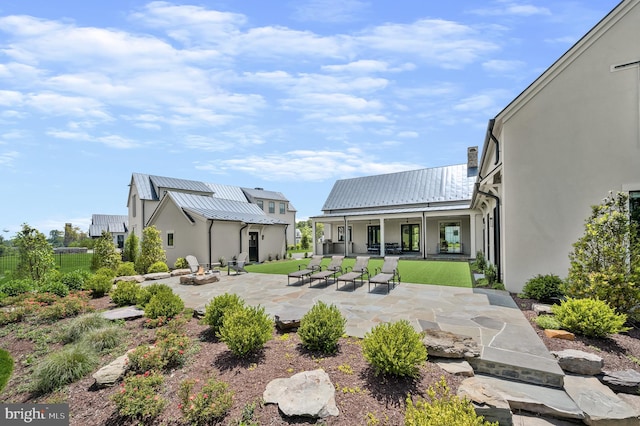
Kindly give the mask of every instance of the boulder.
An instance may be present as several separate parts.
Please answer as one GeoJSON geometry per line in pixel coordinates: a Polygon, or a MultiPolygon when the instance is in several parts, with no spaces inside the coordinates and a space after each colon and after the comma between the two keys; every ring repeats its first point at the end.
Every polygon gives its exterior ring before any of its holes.
{"type": "Polygon", "coordinates": [[[187,285],[202,285],[220,281],[220,273],[206,273],[208,274],[196,275],[186,275],[180,276],[180,284],[187,285]]]}
{"type": "Polygon", "coordinates": [[[575,340],[575,336],[573,333],[563,330],[545,329],[544,332],[545,336],[549,338],[555,338],[569,340],[575,340]]]}
{"type": "Polygon", "coordinates": [[[144,316],[144,311],[134,306],[128,306],[109,310],[102,313],[102,316],[108,319],[113,320],[117,320],[122,319],[126,320],[139,318],[144,316]]]}
{"type": "Polygon", "coordinates": [[[191,270],[187,268],[185,269],[175,269],[171,271],[170,272],[171,276],[180,276],[187,275],[191,273],[191,270]]]}
{"type": "Polygon", "coordinates": [[[160,272],[156,273],[150,273],[143,275],[146,281],[147,280],[155,280],[166,279],[171,277],[171,274],[168,272],[160,272]]]}
{"type": "Polygon", "coordinates": [[[300,308],[294,307],[289,307],[287,308],[283,308],[274,316],[276,327],[281,331],[288,331],[297,329],[300,325],[301,318],[307,313],[307,309],[300,308]]]}
{"type": "Polygon", "coordinates": [[[472,358],[480,356],[480,350],[479,346],[471,337],[440,330],[432,329],[426,329],[423,342],[427,348],[429,356],[448,358],[472,358]]]}
{"type": "Polygon", "coordinates": [[[95,379],[94,387],[100,388],[112,386],[122,379],[127,370],[128,357],[126,354],[117,358],[107,365],[101,368],[91,376],[95,379]]]}
{"type": "Polygon", "coordinates": [[[629,369],[622,371],[604,371],[603,375],[599,376],[600,381],[612,390],[616,392],[632,394],[636,394],[640,393],[640,374],[634,370],[629,369]]]}
{"type": "Polygon", "coordinates": [[[476,377],[472,377],[464,380],[458,387],[457,396],[461,398],[466,398],[471,401],[477,414],[483,416],[486,421],[497,422],[502,425],[512,425],[512,412],[507,401],[498,391],[494,390],[492,386],[488,385],[476,377]]]}
{"type": "Polygon", "coordinates": [[[538,315],[551,315],[553,314],[551,305],[545,304],[536,303],[532,304],[532,310],[538,315]]]}
{"type": "Polygon", "coordinates": [[[141,275],[133,275],[131,276],[122,276],[114,278],[114,283],[117,283],[121,281],[134,282],[141,283],[145,281],[145,278],[141,275]]]}
{"type": "Polygon", "coordinates": [[[473,369],[469,363],[465,360],[453,359],[446,359],[442,359],[432,360],[434,362],[441,368],[451,374],[459,376],[473,377],[474,373],[473,369]]]}
{"type": "Polygon", "coordinates": [[[278,405],[280,411],[287,416],[301,416],[315,418],[322,418],[330,416],[338,416],[339,412],[335,402],[335,388],[324,370],[319,369],[311,371],[305,371],[294,375],[289,378],[279,378],[268,383],[263,395],[264,403],[274,403],[278,405]]]}
{"type": "Polygon", "coordinates": [[[604,361],[600,356],[582,351],[570,349],[560,351],[552,351],[551,354],[557,358],[559,366],[561,367],[563,371],[584,375],[593,375],[600,374],[604,365],[604,361]]]}

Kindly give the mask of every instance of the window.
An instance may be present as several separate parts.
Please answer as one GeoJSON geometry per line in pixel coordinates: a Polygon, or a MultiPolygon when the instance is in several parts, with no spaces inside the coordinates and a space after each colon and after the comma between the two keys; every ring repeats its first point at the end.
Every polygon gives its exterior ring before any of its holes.
{"type": "Polygon", "coordinates": [[[122,249],[123,249],[124,245],[124,235],[120,234],[118,234],[117,237],[117,248],[122,249]]]}
{"type": "MultiPolygon", "coordinates": [[[[345,241],[345,227],[343,226],[339,226],[337,227],[338,241],[345,241]]],[[[352,228],[350,225],[348,228],[348,241],[352,241],[352,228]]]]}
{"type": "Polygon", "coordinates": [[[269,213],[273,214],[274,212],[275,214],[275,202],[273,201],[269,201],[269,213]]]}
{"type": "Polygon", "coordinates": [[[264,205],[263,200],[257,200],[257,205],[261,208],[259,209],[264,210],[264,205]]]}
{"type": "Polygon", "coordinates": [[[173,231],[171,231],[167,233],[167,246],[169,247],[173,247],[174,245],[174,235],[173,231]]]}
{"type": "Polygon", "coordinates": [[[461,228],[460,222],[442,222],[440,225],[440,247],[439,249],[440,253],[462,253],[462,246],[460,238],[460,234],[461,228]]]}
{"type": "Polygon", "coordinates": [[[284,202],[280,202],[279,205],[279,210],[280,214],[285,214],[286,210],[286,206],[284,202]]]}

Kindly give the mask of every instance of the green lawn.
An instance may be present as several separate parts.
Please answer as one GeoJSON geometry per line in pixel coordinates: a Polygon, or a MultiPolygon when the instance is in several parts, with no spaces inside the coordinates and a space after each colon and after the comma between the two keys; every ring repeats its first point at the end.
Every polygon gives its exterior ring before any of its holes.
{"type": "MultiPolygon", "coordinates": [[[[469,265],[467,262],[449,261],[414,260],[404,260],[400,259],[398,268],[400,272],[402,282],[422,284],[431,284],[448,286],[467,287],[471,287],[472,283],[469,265]]],[[[300,260],[287,260],[270,262],[266,262],[262,264],[253,264],[246,267],[249,272],[286,275],[291,272],[298,270],[298,267],[304,268],[310,259],[302,259],[300,260]]],[[[369,269],[372,274],[375,273],[375,269],[382,267],[383,259],[379,258],[369,260],[369,269]]],[[[352,266],[355,262],[355,258],[346,258],[343,265],[352,266]]],[[[325,257],[322,263],[324,268],[330,261],[330,257],[325,257]]]]}
{"type": "Polygon", "coordinates": [[[13,369],[13,360],[10,354],[6,350],[0,349],[0,392],[3,390],[11,376],[13,369]]]}

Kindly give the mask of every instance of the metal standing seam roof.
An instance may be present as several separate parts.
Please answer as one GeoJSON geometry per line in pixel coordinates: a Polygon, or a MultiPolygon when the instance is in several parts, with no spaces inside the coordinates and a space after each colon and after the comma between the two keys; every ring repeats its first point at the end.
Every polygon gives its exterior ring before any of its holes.
{"type": "Polygon", "coordinates": [[[149,175],[145,174],[137,173],[133,173],[132,177],[137,190],[139,199],[144,200],[157,200],[157,196],[154,197],[154,191],[153,191],[149,177],[149,175]]]}
{"type": "Polygon", "coordinates": [[[188,212],[194,213],[209,219],[235,221],[257,224],[287,224],[287,222],[268,216],[256,205],[250,203],[199,195],[176,192],[168,192],[167,194],[174,202],[178,207],[188,212]]]}
{"type": "Polygon", "coordinates": [[[156,176],[149,176],[149,179],[155,188],[161,188],[183,190],[203,193],[212,194],[212,190],[204,182],[175,178],[156,176]]]}
{"type": "Polygon", "coordinates": [[[128,223],[128,215],[110,215],[94,214],[92,217],[92,223],[89,227],[89,236],[92,237],[101,236],[103,231],[107,231],[111,233],[124,233],[127,231],[128,223]]]}
{"type": "Polygon", "coordinates": [[[285,201],[289,201],[282,193],[278,192],[255,188],[241,188],[247,195],[248,197],[253,198],[260,198],[270,200],[285,201]]]}
{"type": "Polygon", "coordinates": [[[471,200],[476,174],[467,175],[467,164],[423,169],[387,174],[345,179],[336,181],[322,209],[326,213],[336,210],[373,208],[378,207],[397,207],[422,204],[464,201],[471,200]]]}
{"type": "Polygon", "coordinates": [[[240,202],[247,202],[247,198],[241,187],[236,186],[219,184],[211,183],[205,183],[213,192],[213,197],[218,198],[233,200],[240,202]]]}

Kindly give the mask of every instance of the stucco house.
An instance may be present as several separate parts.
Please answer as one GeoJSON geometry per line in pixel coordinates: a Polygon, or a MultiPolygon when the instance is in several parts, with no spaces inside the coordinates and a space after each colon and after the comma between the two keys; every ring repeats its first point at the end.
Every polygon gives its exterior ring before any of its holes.
{"type": "Polygon", "coordinates": [[[129,214],[130,231],[141,237],[143,228],[153,225],[160,230],[168,264],[172,265],[176,259],[190,254],[196,256],[201,263],[211,265],[223,257],[228,261],[242,252],[248,252],[250,261],[262,261],[275,256],[284,257],[288,241],[293,243],[295,236],[295,210],[283,194],[258,188],[248,188],[137,173],[132,173],[127,205],[129,214]]]}
{"type": "Polygon", "coordinates": [[[92,214],[91,224],[89,227],[89,238],[100,238],[105,230],[112,234],[114,245],[121,250],[124,246],[124,242],[128,235],[128,215],[122,215],[92,214]]]}
{"type": "Polygon", "coordinates": [[[324,223],[324,240],[315,242],[314,252],[320,254],[342,254],[347,256],[361,254],[384,255],[390,253],[423,258],[438,256],[465,258],[475,255],[478,242],[476,230],[481,220],[480,213],[470,208],[477,171],[478,147],[470,147],[468,151],[468,163],[463,164],[339,180],[334,185],[322,208],[323,214],[311,218],[314,236],[316,223],[324,223]]]}
{"type": "Polygon", "coordinates": [[[472,208],[479,210],[483,219],[483,250],[489,260],[499,267],[501,278],[510,291],[520,291],[528,279],[538,274],[554,273],[562,277],[567,275],[572,244],[584,233],[584,222],[590,213],[590,206],[597,204],[611,191],[628,191],[632,200],[631,207],[638,210],[640,197],[640,0],[627,0],[622,2],[489,122],[480,163],[477,186],[473,195],[472,208]]]}

